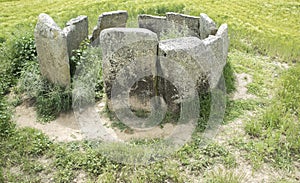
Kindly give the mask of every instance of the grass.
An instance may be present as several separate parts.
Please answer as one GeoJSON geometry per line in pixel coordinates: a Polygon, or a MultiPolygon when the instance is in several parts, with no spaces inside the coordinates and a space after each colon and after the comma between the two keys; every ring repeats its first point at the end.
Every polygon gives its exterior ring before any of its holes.
{"type": "Polygon", "coordinates": [[[75,1],[74,0],[66,1],[55,0],[40,1],[24,0],[26,1],[6,1],[0,2],[0,9],[1,15],[0,19],[2,30],[0,37],[8,39],[12,32],[19,26],[30,26],[32,31],[36,23],[38,15],[42,12],[48,13],[62,27],[70,19],[82,14],[87,15],[89,19],[90,34],[97,21],[97,18],[102,12],[123,9],[127,10],[131,19],[142,13],[149,13],[157,15],[162,15],[166,12],[171,11],[189,14],[198,16],[203,12],[207,14],[220,25],[221,23],[226,22],[230,28],[231,48],[253,52],[253,51],[274,56],[280,57],[288,62],[296,61],[300,59],[300,41],[299,32],[300,26],[298,22],[299,10],[299,2],[290,0],[284,1],[282,0],[278,1],[266,0],[268,1],[252,0],[245,2],[237,2],[233,0],[225,1],[227,2],[209,0],[201,1],[197,0],[191,1],[178,0],[174,1],[169,0],[161,2],[152,0],[130,1],[117,0],[113,2],[107,0],[95,1],[89,0],[85,1],[81,0],[75,1]],[[24,8],[27,11],[17,11],[24,8]]]}
{"type": "Polygon", "coordinates": [[[207,175],[207,182],[212,183],[239,183],[245,181],[245,177],[246,177],[244,174],[239,172],[239,173],[228,170],[227,171],[225,170],[219,169],[207,175]]]}
{"type": "MultiPolygon", "coordinates": [[[[240,152],[247,152],[241,155],[258,171],[263,164],[292,172],[295,168],[294,163],[300,162],[299,152],[300,146],[299,132],[300,92],[299,86],[300,66],[294,62],[300,62],[300,46],[299,1],[281,0],[276,1],[268,0],[233,1],[195,0],[191,1],[177,0],[158,1],[150,0],[132,1],[117,0],[113,2],[108,0],[94,1],[73,0],[67,1],[56,0],[38,1],[27,0],[23,1],[6,1],[0,0],[0,42],[1,46],[0,63],[0,182],[42,182],[49,180],[56,182],[72,182],[80,173],[84,175],[86,182],[194,182],[193,176],[197,179],[203,175],[206,182],[245,182],[243,173],[238,175],[233,170],[238,166],[237,159],[231,151],[232,146],[240,152]],[[11,59],[13,55],[4,55],[5,51],[21,39],[24,32],[28,32],[31,37],[39,14],[43,12],[48,13],[62,28],[68,20],[81,14],[88,15],[90,33],[96,24],[97,18],[102,12],[123,9],[129,12],[130,23],[133,27],[137,14],[142,13],[161,15],[168,11],[184,13],[197,16],[203,12],[208,14],[219,25],[224,22],[228,23],[231,44],[228,59],[228,63],[224,71],[228,96],[224,124],[232,123],[235,119],[240,118],[245,122],[246,135],[232,140],[226,146],[210,141],[206,147],[198,147],[201,143],[201,136],[195,134],[190,142],[185,145],[174,154],[162,160],[151,163],[147,165],[136,166],[124,164],[112,161],[101,151],[99,142],[87,141],[64,143],[55,143],[39,131],[30,128],[18,129],[12,121],[11,107],[5,96],[20,78],[15,71],[11,70],[11,59]],[[253,80],[251,84],[247,85],[248,91],[258,98],[243,100],[232,100],[229,95],[236,90],[234,74],[245,73],[251,75],[253,80]],[[207,170],[221,163],[227,170],[217,170],[206,174],[207,170]],[[290,69],[285,71],[281,68],[280,63],[289,63],[290,69]],[[245,119],[243,114],[248,112],[253,113],[253,117],[245,119]]],[[[200,121],[205,120],[208,114],[204,107],[204,113],[200,121]]],[[[204,106],[209,106],[208,99],[203,101],[204,106]]],[[[116,123],[117,128],[127,128],[116,123]]],[[[23,67],[22,63],[14,68],[23,67]]],[[[20,61],[29,60],[21,57],[20,61]]],[[[21,74],[22,80],[26,77],[21,74]]],[[[144,144],[148,142],[138,142],[144,144]]]]}

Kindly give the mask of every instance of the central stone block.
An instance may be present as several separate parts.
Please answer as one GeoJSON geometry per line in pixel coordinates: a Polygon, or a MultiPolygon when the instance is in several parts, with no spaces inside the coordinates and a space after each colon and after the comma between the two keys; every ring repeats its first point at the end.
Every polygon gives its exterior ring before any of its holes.
{"type": "Polygon", "coordinates": [[[119,91],[122,92],[126,92],[130,95],[129,97],[131,108],[134,110],[142,109],[149,110],[150,102],[150,98],[154,96],[154,79],[156,64],[158,44],[158,39],[156,34],[149,30],[140,28],[110,28],[102,31],[100,35],[100,45],[102,49],[103,61],[103,78],[105,86],[105,90],[107,97],[107,101],[108,107],[112,110],[111,102],[113,84],[117,82],[117,88],[125,88],[126,91],[119,91]],[[117,76],[123,73],[122,79],[117,76]],[[129,87],[126,86],[130,83],[134,84],[129,87]]]}

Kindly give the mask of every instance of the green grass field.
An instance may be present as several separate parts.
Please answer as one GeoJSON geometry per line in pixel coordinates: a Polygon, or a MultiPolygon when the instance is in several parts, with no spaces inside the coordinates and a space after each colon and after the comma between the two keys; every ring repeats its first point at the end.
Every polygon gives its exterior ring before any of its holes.
{"type": "MultiPolygon", "coordinates": [[[[99,0],[95,1],[71,0],[67,1],[57,0],[50,0],[42,1],[38,0],[10,1],[0,0],[0,158],[0,182],[77,182],[80,178],[86,182],[216,182],[220,183],[239,182],[300,182],[300,123],[299,119],[300,109],[300,0],[251,0],[247,1],[221,0],[168,0],[164,1],[144,0],[99,0]],[[16,73],[20,66],[15,64],[15,60],[23,62],[29,61],[18,51],[24,47],[26,51],[25,56],[33,54],[35,47],[28,48],[26,43],[32,44],[34,40],[30,39],[39,14],[48,13],[62,27],[69,20],[80,15],[87,15],[89,19],[89,25],[90,35],[100,13],[114,10],[127,10],[129,14],[129,26],[136,26],[137,15],[144,13],[156,15],[162,15],[170,11],[199,16],[200,13],[206,13],[218,24],[227,23],[229,28],[230,44],[230,49],[225,70],[225,75],[228,92],[226,111],[222,128],[227,129],[226,134],[220,134],[226,141],[214,139],[205,148],[199,148],[200,140],[199,134],[194,135],[192,141],[185,145],[173,155],[161,161],[155,162],[148,165],[136,166],[113,162],[105,155],[98,151],[99,143],[87,141],[67,143],[57,143],[52,141],[45,135],[39,131],[29,128],[16,128],[12,118],[15,106],[21,102],[18,97],[10,101],[7,96],[10,90],[18,93],[16,83],[24,81],[24,75],[16,73]],[[253,79],[246,87],[253,98],[249,98],[233,100],[231,96],[238,88],[234,83],[236,74],[245,74],[253,79]],[[288,69],[283,68],[284,63],[288,65],[288,69]]],[[[51,103],[50,99],[39,102],[41,106],[51,103]]]]}
{"type": "Polygon", "coordinates": [[[42,12],[47,13],[62,27],[70,19],[79,15],[88,15],[90,23],[90,31],[96,25],[97,17],[103,12],[121,9],[127,10],[131,19],[136,19],[137,14],[146,13],[161,15],[169,11],[179,12],[198,16],[203,12],[207,14],[220,25],[221,23],[226,22],[230,27],[232,43],[234,47],[242,49],[258,49],[260,52],[282,57],[290,61],[290,59],[300,59],[300,41],[299,32],[300,28],[299,13],[299,1],[278,0],[278,1],[267,0],[265,1],[253,0],[237,2],[233,0],[223,1],[208,0],[202,1],[197,0],[189,1],[180,0],[172,1],[158,1],[150,0],[128,1],[118,0],[112,1],[106,0],[94,1],[86,0],[88,1],[79,0],[75,1],[71,0],[67,1],[54,0],[48,1],[31,1],[25,0],[23,1],[1,1],[0,12],[1,12],[0,21],[1,30],[0,37],[7,38],[18,26],[22,25],[34,27],[37,20],[37,16],[42,12]],[[250,47],[249,42],[253,43],[250,47]]]}

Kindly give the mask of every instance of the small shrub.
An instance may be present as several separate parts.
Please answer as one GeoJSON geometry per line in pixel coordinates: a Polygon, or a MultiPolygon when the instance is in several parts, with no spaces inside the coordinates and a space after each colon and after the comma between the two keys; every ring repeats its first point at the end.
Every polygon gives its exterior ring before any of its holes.
{"type": "Polygon", "coordinates": [[[17,79],[20,75],[22,70],[26,63],[32,61],[36,61],[36,56],[37,56],[35,44],[34,42],[33,35],[26,33],[25,34],[21,32],[21,33],[14,34],[14,37],[0,44],[0,58],[1,62],[0,67],[0,93],[5,94],[9,92],[9,87],[10,87],[16,84],[17,79]]]}
{"type": "Polygon", "coordinates": [[[71,108],[72,101],[71,94],[71,88],[65,88],[55,84],[49,82],[40,75],[39,66],[37,62],[32,61],[26,63],[20,77],[17,89],[22,93],[24,93],[30,98],[35,100],[35,105],[38,117],[40,121],[45,122],[55,119],[59,114],[60,112],[67,111],[71,108]]]}
{"type": "Polygon", "coordinates": [[[88,49],[90,42],[88,39],[86,40],[85,40],[81,43],[79,48],[75,50],[72,50],[72,55],[71,55],[69,60],[70,66],[70,72],[72,79],[75,74],[76,68],[80,65],[81,65],[83,60],[82,59],[84,52],[88,49]]]}
{"type": "Polygon", "coordinates": [[[26,62],[31,61],[36,61],[37,54],[34,40],[33,35],[30,35],[28,34],[24,36],[19,38],[15,38],[11,46],[10,61],[11,59],[11,73],[16,76],[19,76],[21,71],[24,66],[26,62]]]}
{"type": "Polygon", "coordinates": [[[46,122],[54,119],[58,116],[60,112],[64,112],[70,110],[72,105],[71,106],[72,102],[71,93],[70,89],[66,88],[50,83],[45,80],[44,81],[42,89],[38,92],[38,96],[36,98],[36,106],[38,118],[42,121],[46,122]]]}

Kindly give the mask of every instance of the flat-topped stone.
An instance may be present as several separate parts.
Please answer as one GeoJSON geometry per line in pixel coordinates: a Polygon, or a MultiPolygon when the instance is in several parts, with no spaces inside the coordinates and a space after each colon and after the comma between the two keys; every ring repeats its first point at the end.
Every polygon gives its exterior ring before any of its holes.
{"type": "Polygon", "coordinates": [[[145,28],[150,30],[157,34],[159,38],[162,32],[166,32],[171,26],[170,27],[170,22],[168,22],[166,17],[159,16],[155,16],[142,14],[138,16],[138,23],[140,28],[145,28]]]}
{"type": "Polygon", "coordinates": [[[188,33],[187,36],[192,36],[199,37],[200,33],[199,32],[199,17],[182,14],[170,12],[168,12],[167,14],[166,12],[166,17],[169,22],[173,22],[178,29],[184,29],[185,27],[188,29],[188,33]]]}
{"type": "MultiPolygon", "coordinates": [[[[102,49],[103,61],[103,78],[105,85],[105,92],[107,96],[108,100],[108,105],[110,108],[110,101],[112,94],[112,86],[114,82],[118,83],[121,89],[126,86],[126,83],[122,83],[124,79],[127,82],[125,78],[119,81],[115,81],[117,74],[122,71],[126,70],[126,77],[128,79],[137,77],[140,73],[142,76],[144,71],[154,75],[157,52],[158,39],[156,34],[149,30],[140,28],[110,28],[102,31],[100,35],[100,44],[102,49]],[[140,62],[140,60],[143,60],[146,59],[146,62],[140,62]],[[130,67],[129,65],[133,63],[130,67]]],[[[150,102],[145,100],[151,96],[153,92],[153,88],[138,82],[138,80],[133,90],[131,91],[133,98],[138,98],[138,100],[133,99],[132,101],[141,101],[142,103],[150,102]]],[[[146,77],[145,79],[147,83],[150,82],[151,87],[152,76],[151,78],[146,77]]],[[[142,104],[132,103],[132,107],[144,105],[142,104]]],[[[144,78],[137,78],[142,79],[144,78]]]]}
{"type": "Polygon", "coordinates": [[[99,36],[101,31],[108,28],[121,27],[126,27],[126,23],[127,21],[128,15],[127,11],[119,10],[120,11],[116,11],[106,12],[101,14],[98,19],[97,26],[94,28],[91,40],[92,45],[97,46],[99,45],[99,36]]]}
{"type": "Polygon", "coordinates": [[[82,41],[88,38],[88,17],[86,16],[81,15],[76,18],[71,19],[71,20],[66,23],[66,27],[63,30],[66,35],[67,39],[68,52],[69,56],[69,58],[72,54],[72,50],[78,49],[82,41]]]}

